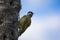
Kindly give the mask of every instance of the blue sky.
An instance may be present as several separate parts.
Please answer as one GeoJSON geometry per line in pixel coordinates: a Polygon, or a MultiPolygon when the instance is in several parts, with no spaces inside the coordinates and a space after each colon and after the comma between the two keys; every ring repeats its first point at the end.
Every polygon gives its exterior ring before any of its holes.
{"type": "Polygon", "coordinates": [[[24,34],[17,39],[20,40],[60,40],[60,0],[21,0],[22,8],[20,12],[20,17],[21,17],[27,13],[29,11],[30,11],[34,12],[34,16],[32,17],[32,21],[31,26],[23,33],[24,34]]]}

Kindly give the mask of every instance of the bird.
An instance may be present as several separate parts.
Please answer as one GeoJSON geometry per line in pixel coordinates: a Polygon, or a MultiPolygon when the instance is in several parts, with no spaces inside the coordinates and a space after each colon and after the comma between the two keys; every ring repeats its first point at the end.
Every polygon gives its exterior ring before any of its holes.
{"type": "Polygon", "coordinates": [[[31,19],[33,15],[33,12],[30,11],[26,14],[28,15],[25,15],[22,17],[21,18],[19,21],[19,35],[22,35],[31,24],[31,19]]]}

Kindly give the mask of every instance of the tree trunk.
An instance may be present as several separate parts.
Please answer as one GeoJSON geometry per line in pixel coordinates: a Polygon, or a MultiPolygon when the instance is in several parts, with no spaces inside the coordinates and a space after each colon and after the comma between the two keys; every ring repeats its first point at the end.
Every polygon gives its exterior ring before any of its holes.
{"type": "Polygon", "coordinates": [[[0,0],[0,40],[18,40],[18,20],[19,10],[21,9],[21,5],[20,0],[0,0]]]}

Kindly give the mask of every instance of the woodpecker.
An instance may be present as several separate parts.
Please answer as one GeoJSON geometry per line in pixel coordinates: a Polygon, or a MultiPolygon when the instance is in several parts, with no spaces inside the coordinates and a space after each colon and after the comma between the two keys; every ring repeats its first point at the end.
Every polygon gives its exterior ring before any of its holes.
{"type": "Polygon", "coordinates": [[[33,12],[30,11],[26,14],[28,15],[25,15],[22,17],[21,18],[19,21],[19,35],[23,34],[26,30],[31,24],[31,17],[33,16],[33,12]]]}

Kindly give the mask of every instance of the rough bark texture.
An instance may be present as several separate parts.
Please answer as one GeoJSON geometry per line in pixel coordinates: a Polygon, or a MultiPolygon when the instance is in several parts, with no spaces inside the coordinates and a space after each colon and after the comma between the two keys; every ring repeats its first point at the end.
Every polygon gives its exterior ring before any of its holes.
{"type": "Polygon", "coordinates": [[[0,0],[0,40],[18,40],[18,20],[19,10],[21,9],[21,5],[20,0],[0,0]]]}

